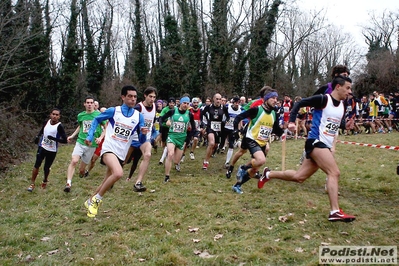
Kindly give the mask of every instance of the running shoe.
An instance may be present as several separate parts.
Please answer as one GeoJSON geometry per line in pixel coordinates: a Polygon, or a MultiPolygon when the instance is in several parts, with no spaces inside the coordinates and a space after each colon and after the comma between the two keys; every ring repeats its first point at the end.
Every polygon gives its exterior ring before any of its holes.
{"type": "Polygon", "coordinates": [[[43,181],[41,184],[41,188],[44,189],[46,189],[47,184],[48,183],[43,181]]]}
{"type": "Polygon", "coordinates": [[[135,184],[133,188],[134,191],[137,192],[142,192],[146,191],[146,187],[140,182],[139,182],[135,184]]]}
{"type": "Polygon", "coordinates": [[[89,173],[88,169],[87,171],[86,169],[85,172],[82,176],[82,174],[79,174],[80,179],[81,178],[86,177],[88,177],[89,173]]]}
{"type": "Polygon", "coordinates": [[[226,178],[229,178],[227,179],[231,178],[231,175],[234,169],[234,166],[232,165],[230,165],[226,173],[226,178]]]}
{"type": "Polygon", "coordinates": [[[232,190],[237,193],[239,194],[243,194],[243,190],[242,192],[241,187],[240,185],[234,185],[233,187],[232,185],[232,190]]]}
{"type": "Polygon", "coordinates": [[[164,183],[166,183],[170,181],[170,177],[169,176],[165,176],[164,183]]]}
{"type": "Polygon", "coordinates": [[[195,157],[193,152],[190,152],[190,158],[191,160],[195,160],[195,157]]]}
{"type": "Polygon", "coordinates": [[[266,177],[267,172],[270,172],[270,169],[267,167],[265,167],[263,173],[262,177],[258,180],[258,187],[259,189],[263,188],[264,184],[270,180],[271,179],[266,177]]]}
{"type": "Polygon", "coordinates": [[[35,186],[36,185],[32,183],[28,188],[27,191],[32,192],[34,190],[35,186]]]}
{"type": "Polygon", "coordinates": [[[91,202],[88,206],[88,212],[87,214],[90,218],[90,216],[94,216],[97,215],[99,206],[102,204],[102,200],[98,199],[94,196],[93,196],[91,200],[91,202]]]}
{"type": "Polygon", "coordinates": [[[175,165],[175,167],[176,171],[180,172],[181,169],[180,164],[179,164],[175,165]]]}
{"type": "Polygon", "coordinates": [[[228,162],[224,164],[224,168],[227,169],[229,169],[230,164],[228,162]]]}
{"type": "Polygon", "coordinates": [[[71,185],[67,183],[65,186],[64,191],[64,192],[68,192],[66,193],[70,192],[71,188],[71,185]]]}
{"type": "Polygon", "coordinates": [[[203,170],[207,170],[208,166],[209,166],[209,162],[203,162],[203,167],[202,168],[203,170]]]}
{"type": "Polygon", "coordinates": [[[181,158],[180,163],[183,163],[185,159],[185,155],[183,153],[183,156],[181,158]]]}
{"type": "Polygon", "coordinates": [[[223,154],[225,153],[225,147],[224,147],[219,151],[223,154]]]}
{"type": "Polygon", "coordinates": [[[355,220],[357,218],[354,216],[346,214],[340,209],[340,210],[334,213],[329,215],[328,220],[332,222],[338,221],[347,222],[351,222],[355,220]]]}

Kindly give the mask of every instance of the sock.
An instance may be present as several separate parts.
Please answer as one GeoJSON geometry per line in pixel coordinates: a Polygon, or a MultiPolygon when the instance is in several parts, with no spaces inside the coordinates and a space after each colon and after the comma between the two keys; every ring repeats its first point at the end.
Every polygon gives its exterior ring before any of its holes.
{"type": "Polygon", "coordinates": [[[67,185],[68,183],[71,187],[72,180],[67,180],[67,185]]]}
{"type": "Polygon", "coordinates": [[[163,153],[161,157],[160,162],[163,162],[165,158],[167,155],[167,147],[165,147],[163,151],[163,153]]]}
{"type": "Polygon", "coordinates": [[[229,171],[231,171],[232,172],[234,168],[234,165],[230,165],[229,167],[229,171]]]}
{"type": "Polygon", "coordinates": [[[269,170],[266,174],[266,178],[269,179],[269,176],[270,172],[269,170]]]}
{"type": "Polygon", "coordinates": [[[229,148],[227,152],[226,163],[230,162],[231,159],[233,154],[233,149],[231,149],[229,148]]]}
{"type": "Polygon", "coordinates": [[[250,181],[250,177],[248,171],[244,176],[241,182],[241,186],[242,185],[248,181],[249,179],[250,181]]]}
{"type": "Polygon", "coordinates": [[[332,210],[331,212],[330,210],[330,215],[334,215],[333,214],[340,211],[341,210],[332,210]]]}
{"type": "Polygon", "coordinates": [[[101,200],[102,200],[102,196],[101,196],[98,194],[96,194],[95,197],[96,199],[101,200]]]}

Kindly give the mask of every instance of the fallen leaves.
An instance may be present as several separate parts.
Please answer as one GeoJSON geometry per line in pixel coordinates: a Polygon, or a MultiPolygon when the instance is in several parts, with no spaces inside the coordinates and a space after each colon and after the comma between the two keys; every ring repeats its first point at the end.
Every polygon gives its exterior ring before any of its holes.
{"type": "Polygon", "coordinates": [[[194,254],[197,255],[202,258],[211,258],[215,257],[215,255],[211,255],[208,251],[205,250],[205,251],[194,250],[194,254]]]}
{"type": "Polygon", "coordinates": [[[214,236],[214,241],[216,241],[222,238],[223,236],[223,234],[218,234],[214,236]]]}

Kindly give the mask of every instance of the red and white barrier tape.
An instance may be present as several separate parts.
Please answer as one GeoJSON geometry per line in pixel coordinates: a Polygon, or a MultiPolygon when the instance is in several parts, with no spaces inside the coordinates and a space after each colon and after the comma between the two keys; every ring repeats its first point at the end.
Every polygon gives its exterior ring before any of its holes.
{"type": "Polygon", "coordinates": [[[348,144],[350,144],[360,146],[371,147],[383,149],[394,150],[399,150],[399,146],[393,146],[378,144],[369,144],[353,142],[348,141],[344,141],[338,140],[337,143],[348,144]]]}

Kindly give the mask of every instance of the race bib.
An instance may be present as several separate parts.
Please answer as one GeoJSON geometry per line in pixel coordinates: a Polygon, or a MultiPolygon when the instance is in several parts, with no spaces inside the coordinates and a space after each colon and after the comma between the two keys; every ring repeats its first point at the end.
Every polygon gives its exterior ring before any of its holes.
{"type": "Polygon", "coordinates": [[[211,121],[211,129],[216,132],[222,131],[221,130],[221,122],[219,121],[211,121]]]}
{"type": "Polygon", "coordinates": [[[44,135],[42,142],[42,147],[45,147],[49,150],[53,149],[55,146],[55,141],[49,139],[45,136],[44,135]]]}
{"type": "Polygon", "coordinates": [[[228,128],[232,128],[233,126],[234,120],[235,118],[234,117],[230,117],[228,121],[226,123],[225,127],[228,128]]]}
{"type": "Polygon", "coordinates": [[[118,141],[124,142],[128,142],[130,136],[132,132],[132,127],[119,122],[115,122],[114,132],[112,136],[112,138],[118,141]]]}
{"type": "Polygon", "coordinates": [[[340,121],[336,119],[331,118],[327,118],[327,122],[324,129],[323,128],[323,133],[326,135],[335,136],[339,129],[340,123],[340,121]]]}
{"type": "Polygon", "coordinates": [[[146,127],[150,129],[152,128],[152,126],[153,120],[149,119],[145,119],[144,122],[144,127],[146,127]]]}
{"type": "Polygon", "coordinates": [[[183,122],[179,122],[175,121],[177,122],[173,122],[172,128],[172,132],[179,133],[183,133],[185,129],[185,123],[183,122]]]}
{"type": "Polygon", "coordinates": [[[90,131],[92,121],[90,120],[86,120],[82,122],[83,131],[84,133],[88,133],[89,129],[90,131]]]}
{"type": "Polygon", "coordinates": [[[260,128],[257,138],[259,140],[263,141],[267,141],[269,138],[272,132],[272,128],[262,125],[261,124],[260,128]]]}
{"type": "Polygon", "coordinates": [[[195,127],[198,132],[200,129],[200,120],[194,120],[195,124],[195,127]]]}

